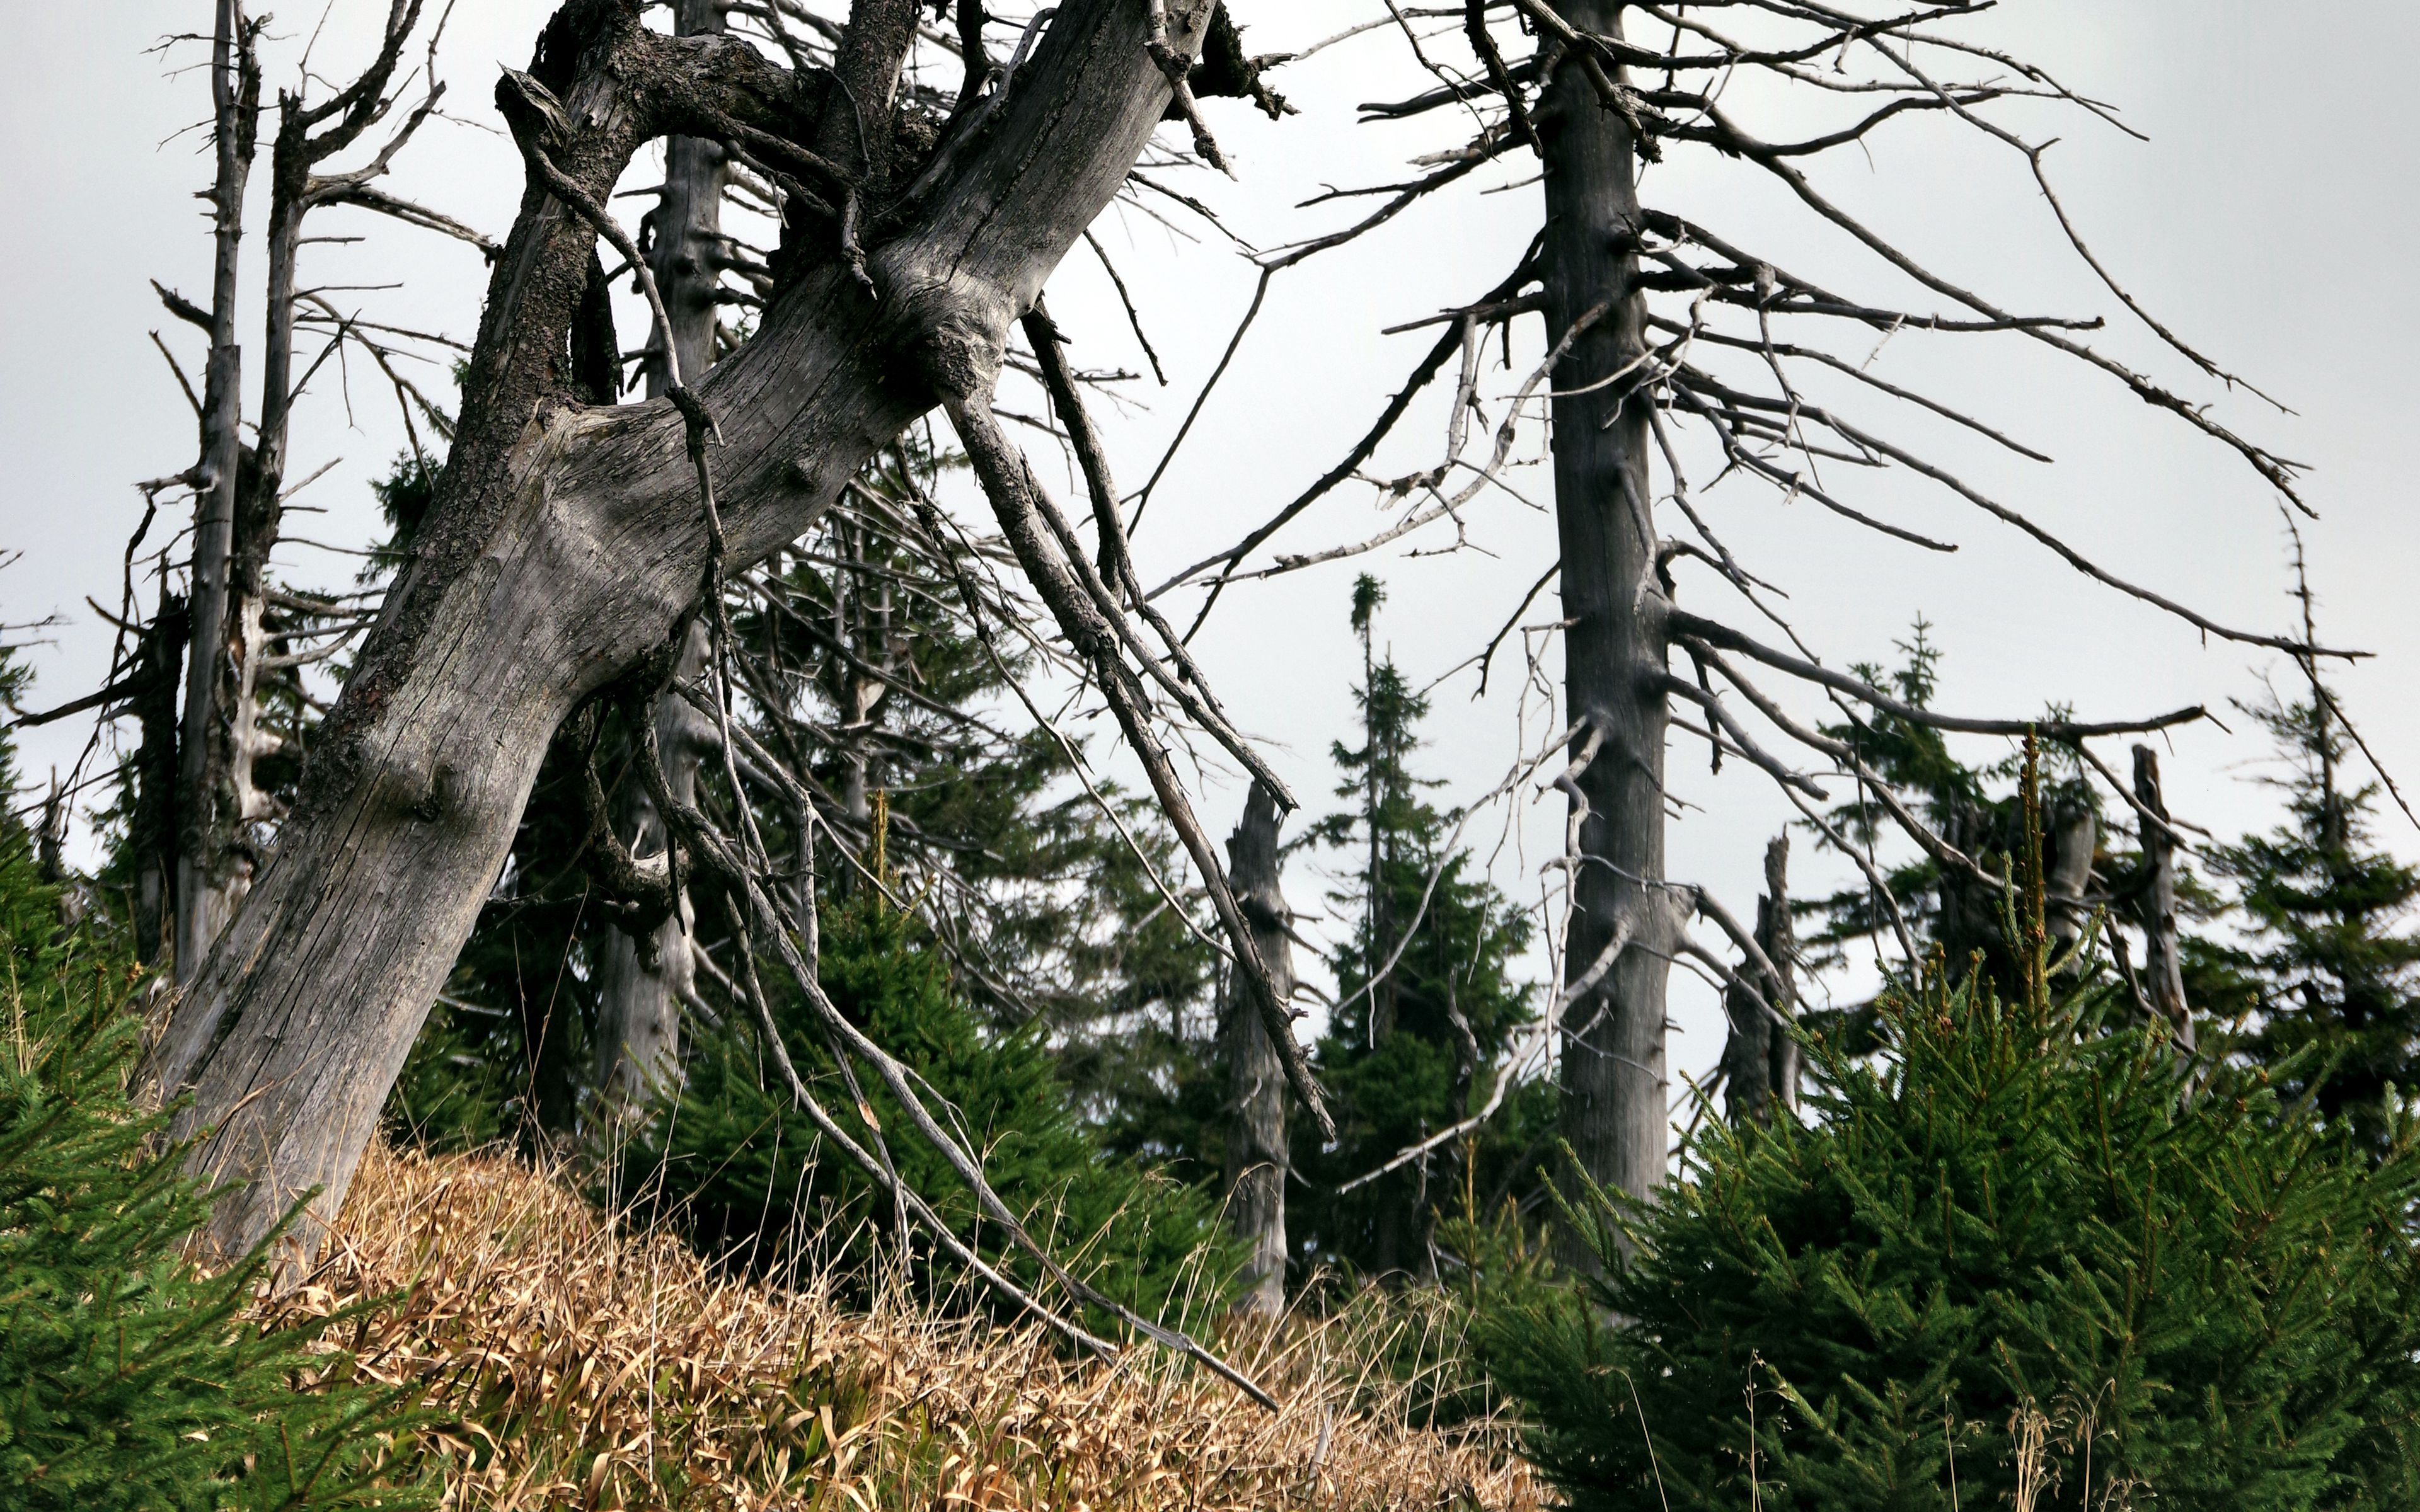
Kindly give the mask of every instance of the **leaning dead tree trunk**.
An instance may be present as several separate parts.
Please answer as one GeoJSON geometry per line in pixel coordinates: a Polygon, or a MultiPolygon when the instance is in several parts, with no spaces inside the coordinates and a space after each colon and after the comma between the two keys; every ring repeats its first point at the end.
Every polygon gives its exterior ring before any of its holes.
{"type": "MultiPolygon", "coordinates": [[[[643,940],[621,929],[610,932],[601,953],[593,1079],[607,1124],[615,1123],[678,1070],[682,1002],[694,992],[693,912],[685,887],[643,940]]],[[[717,359],[720,276],[724,255],[721,227],[727,172],[724,149],[713,140],[675,135],[665,142],[666,175],[652,219],[648,260],[666,315],[665,329],[651,335],[645,369],[647,397],[663,398],[676,371],[693,381],[717,359]],[[674,352],[668,363],[661,349],[667,332],[674,352]]],[[[691,801],[702,761],[715,744],[712,724],[677,692],[659,695],[652,711],[665,775],[677,798],[691,801]]],[[[644,860],[666,852],[666,828],[642,781],[626,779],[617,796],[619,827],[634,857],[644,860]]],[[[675,35],[707,37],[726,30],[719,0],[675,0],[675,35]]],[[[708,638],[703,622],[690,627],[675,673],[682,683],[694,679],[706,666],[708,638]]]]}
{"type": "MultiPolygon", "coordinates": [[[[340,702],[324,725],[295,810],[250,897],[194,981],[152,1062],[163,1089],[193,1092],[172,1132],[194,1140],[193,1168],[229,1188],[208,1230],[215,1243],[239,1250],[265,1235],[297,1196],[318,1190],[292,1247],[313,1253],[351,1177],[385,1095],[506,853],[549,740],[582,702],[617,687],[649,694],[712,565],[745,566],[800,534],[871,455],[944,395],[989,391],[1014,321],[1063,255],[1115,194],[1172,97],[1150,8],[1132,0],[1068,0],[1013,77],[965,120],[886,211],[861,219],[854,186],[808,148],[829,91],[822,78],[781,69],[735,38],[669,38],[642,28],[635,0],[571,0],[546,27],[530,74],[507,74],[498,99],[531,168],[530,186],[494,273],[438,500],[340,702]],[[841,199],[826,251],[767,311],[757,337],[710,373],[695,396],[714,420],[712,515],[702,499],[687,423],[675,404],[591,409],[572,399],[568,356],[607,195],[641,145],[667,133],[737,141],[796,184],[794,202],[841,199]]],[[[1192,54],[1209,7],[1171,8],[1166,40],[1179,61],[1192,54]]]]}
{"type": "Polygon", "coordinates": [[[2147,949],[2143,985],[2152,1010],[2167,1020],[2178,1045],[2189,1053],[2196,1047],[2195,1028],[2184,993],[2179,940],[2175,837],[2164,828],[2169,816],[2164,799],[2156,753],[2146,745],[2133,747],[2134,795],[2140,807],[2141,852],[2149,874],[2138,903],[2147,949]]]}
{"type": "MultiPolygon", "coordinates": [[[[1285,1182],[1290,1162],[1285,1130],[1285,1071],[1246,983],[1233,982],[1222,1013],[1228,1062],[1231,1112],[1226,1171],[1230,1225],[1250,1249],[1237,1310],[1275,1318],[1284,1313],[1287,1255],[1285,1182]]],[[[1289,914],[1280,887],[1280,810],[1267,787],[1255,781],[1240,822],[1227,842],[1230,885],[1279,994],[1290,997],[1294,985],[1289,914]]]]}
{"type": "MultiPolygon", "coordinates": [[[[1566,710],[1574,758],[1567,786],[1576,832],[1563,961],[1568,980],[1596,980],[1563,1011],[1569,1035],[1561,1047],[1562,1129],[1580,1166],[1592,1180],[1637,1196],[1665,1178],[1668,1126],[1665,1044],[1667,953],[1653,928],[1667,912],[1648,894],[1664,878],[1666,702],[1660,687],[1668,646],[1654,575],[1657,535],[1652,519],[1644,299],[1635,288],[1641,225],[1636,175],[1639,139],[1634,123],[1601,101],[1584,61],[1547,40],[1545,65],[1554,73],[1535,120],[1544,149],[1546,216],[1542,268],[1549,341],[1568,344],[1553,371],[1552,445],[1560,563],[1566,710]]],[[[1621,0],[1568,0],[1558,8],[1580,31],[1620,35],[1621,0]]]]}

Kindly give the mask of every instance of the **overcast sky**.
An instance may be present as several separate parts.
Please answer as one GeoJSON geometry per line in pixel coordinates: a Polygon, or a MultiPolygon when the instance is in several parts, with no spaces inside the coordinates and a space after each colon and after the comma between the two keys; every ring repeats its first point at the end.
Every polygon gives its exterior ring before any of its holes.
{"type": "MultiPolygon", "coordinates": [[[[2306,530],[2327,640],[2378,653],[2341,686],[2388,768],[2420,779],[2420,709],[2407,694],[2420,640],[2412,579],[2420,546],[2407,479],[2420,316],[2407,266],[2420,193],[2409,59],[2420,46],[2420,8],[2404,0],[2344,0],[2286,11],[2240,0],[2010,0],[1968,33],[2045,65],[2150,137],[2145,144],[2078,116],[2009,117],[2059,142],[2048,159],[2062,195],[2102,258],[2171,327],[2295,412],[2190,380],[2068,254],[2015,154],[1931,121],[1885,128],[1864,154],[1818,163],[1818,183],[1956,283],[2028,312],[2110,316],[2094,341],[2310,469],[2306,530]]],[[[138,482],[191,464],[193,420],[147,332],[158,330],[198,379],[198,343],[162,312],[146,281],[207,294],[207,238],[200,49],[150,50],[169,32],[208,30],[207,0],[19,4],[0,69],[0,202],[11,206],[20,270],[0,291],[0,439],[12,464],[0,508],[0,620],[62,619],[34,654],[39,703],[86,691],[104,671],[110,636],[84,599],[115,605],[138,482]]],[[[2279,658],[2219,641],[2082,581],[2039,547],[1935,491],[1856,478],[1843,486],[1863,505],[1962,548],[1947,560],[1845,531],[1816,508],[1728,483],[1707,503],[1751,569],[1788,589],[1793,620],[1831,661],[1885,660],[1919,613],[1947,655],[1942,707],[2023,716],[2058,700],[2095,718],[2251,696],[2279,658]]],[[[1536,228],[1538,192],[1516,156],[1369,240],[1285,275],[1151,506],[1136,546],[1151,582],[1237,537],[1338,459],[1433,337],[1380,330],[1474,297],[1504,275],[1536,228]]],[[[2226,622],[2273,632],[2290,625],[2286,543],[2273,489],[2182,424],[2020,339],[1900,336],[1875,362],[1893,381],[1927,385],[2058,459],[2045,468],[1869,406],[1860,410],[2120,571],[2226,622]]],[[[1319,810],[1357,662],[1344,609],[1357,569],[1388,581],[1380,637],[1419,683],[1470,656],[1553,558],[1551,520],[1500,495],[1473,510],[1469,550],[1408,558],[1400,549],[1235,590],[1201,641],[1219,691],[1319,810]]],[[[1293,208],[1321,189],[1402,178],[1405,158],[1459,144],[1449,116],[1382,128],[1354,125],[1354,104],[1422,88],[1398,38],[1383,33],[1338,46],[1277,77],[1304,114],[1276,126],[1229,100],[1208,105],[1239,180],[1181,175],[1241,239],[1266,248],[1338,224],[1342,211],[1293,208]]],[[[1125,486],[1147,476],[1251,295],[1252,270],[1218,234],[1165,201],[1115,212],[1100,227],[1172,380],[1140,383],[1109,429],[1125,486]]],[[[498,63],[524,65],[548,3],[479,0],[458,8],[440,64],[452,113],[400,160],[395,188],[502,236],[521,176],[489,102],[498,63]]],[[[470,337],[486,280],[472,250],[340,211],[314,229],[367,240],[311,249],[306,285],[405,285],[333,293],[383,320],[470,337]]],[[[403,443],[391,399],[361,365],[318,381],[299,420],[293,477],[342,459],[296,501],[292,535],[357,548],[377,524],[365,486],[403,443]]],[[[1647,176],[1647,195],[1811,276],[1883,302],[1916,297],[1740,170],[1683,149],[1647,176]]],[[[1673,789],[1695,808],[1671,837],[1671,872],[1752,903],[1759,855],[1788,812],[1755,774],[1707,777],[1701,749],[1675,741],[1673,789]]],[[[1518,681],[1507,667],[1481,702],[1466,671],[1437,686],[1425,761],[1445,804],[1492,787],[1520,745],[1518,681]]],[[[2257,733],[2227,710],[2226,725],[2179,732],[2166,760],[2171,806],[2224,833],[2268,821],[2257,733]]],[[[1082,366],[1146,368],[1096,262],[1079,249],[1049,290],[1082,366]]],[[[1299,49],[1373,10],[1363,0],[1233,0],[1254,53],[1299,49]]],[[[1508,892],[1534,900],[1560,807],[1524,802],[1506,847],[1499,819],[1480,838],[1508,892]]],[[[1304,551],[1362,537],[1388,519],[1357,487],[1298,522],[1278,546],[1304,551]]],[[[1720,1047],[1712,993],[1679,983],[1677,1066],[1699,1074],[1720,1047]]],[[[319,51],[325,74],[359,60],[383,3],[335,0],[319,51]]],[[[1432,405],[1369,470],[1388,477],[1435,464],[1444,416],[1432,405]]],[[[86,732],[61,726],[24,734],[24,776],[71,765],[86,732]]],[[[358,560],[297,543],[278,558],[295,583],[342,583],[358,560]]],[[[271,85],[289,83],[313,8],[298,7],[271,51],[271,85]]],[[[1730,102],[1774,135],[1800,117],[1796,103],[1745,91],[1730,102]]],[[[1242,790],[1213,773],[1203,805],[1223,831],[1242,790]]],[[[1498,401],[1523,376],[1520,347],[1484,394],[1498,401]]],[[[1544,469],[1523,466],[1512,486],[1544,501],[1544,469]]],[[[2401,855],[2420,855],[2400,819],[2381,830],[2401,855]]],[[[1294,878],[1296,906],[1317,903],[1320,881],[1294,878]]],[[[1805,860],[1803,890],[1834,874],[1805,860]]]]}

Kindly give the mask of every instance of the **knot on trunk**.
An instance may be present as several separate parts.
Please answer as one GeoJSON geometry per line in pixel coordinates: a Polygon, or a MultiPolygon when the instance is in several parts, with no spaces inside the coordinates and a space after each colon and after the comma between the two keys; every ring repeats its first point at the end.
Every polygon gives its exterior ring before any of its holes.
{"type": "Polygon", "coordinates": [[[901,354],[918,378],[944,402],[987,401],[999,381],[1010,326],[1019,315],[1002,291],[955,271],[929,267],[905,257],[885,258],[877,252],[869,269],[878,295],[888,308],[891,346],[901,354]]]}

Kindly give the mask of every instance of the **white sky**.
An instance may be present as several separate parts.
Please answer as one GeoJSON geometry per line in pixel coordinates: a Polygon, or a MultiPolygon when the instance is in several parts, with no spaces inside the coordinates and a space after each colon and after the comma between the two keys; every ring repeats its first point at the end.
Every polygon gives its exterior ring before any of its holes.
{"type": "MultiPolygon", "coordinates": [[[[2239,0],[2012,0],[1972,30],[2118,105],[2149,145],[2077,117],[2009,117],[2064,139],[2049,158],[2060,193],[2102,256],[2170,327],[2296,410],[2290,417],[2193,383],[2072,261],[2014,154],[1931,121],[1891,122],[1867,154],[1815,164],[1817,183],[1955,282],[2023,311],[2111,316],[2097,342],[2284,455],[2310,464],[2308,536],[2327,640],[2380,654],[2340,685],[2389,768],[2420,782],[2420,709],[2407,694],[2420,635],[2411,581],[2420,545],[2403,465],[2420,384],[2414,284],[2405,273],[2420,190],[2408,59],[2420,45],[2420,8],[2403,0],[2344,0],[2285,11],[2239,0]]],[[[0,547],[24,554],[0,576],[0,620],[64,619],[34,656],[39,704],[88,690],[104,671],[110,634],[83,600],[116,605],[121,550],[141,508],[133,484],[191,463],[193,422],[147,332],[159,330],[198,381],[198,343],[158,307],[146,280],[206,296],[209,260],[198,120],[207,107],[199,48],[147,54],[165,32],[207,30],[208,0],[17,4],[0,71],[0,202],[11,206],[20,272],[0,290],[0,441],[13,465],[0,510],[0,547]]],[[[1833,476],[1852,501],[1964,548],[1947,560],[1885,542],[1735,482],[1704,504],[1750,568],[1788,589],[1794,621],[1831,660],[1881,659],[1920,612],[1947,656],[1943,708],[2022,717],[2055,698],[2096,718],[2250,696],[2277,657],[2218,641],[2081,581],[2038,547],[1934,490],[1833,476]]],[[[1369,240],[1285,275],[1153,505],[1136,544],[1149,582],[1233,540],[1338,459],[1434,336],[1377,332],[1479,293],[1504,275],[1537,224],[1536,188],[1482,195],[1532,171],[1515,157],[1369,240]]],[[[2047,362],[2021,339],[1900,336],[1873,370],[1938,392],[2059,459],[2044,469],[1861,401],[1854,412],[2051,527],[2115,570],[2247,628],[2287,628],[2285,545],[2271,490],[2212,445],[2082,367],[2047,362]]],[[[1334,779],[1325,752],[1350,717],[1349,581],[1365,567],[1390,584],[1380,634],[1419,682],[1471,655],[1553,557],[1551,522],[1501,497],[1473,506],[1470,551],[1412,560],[1384,553],[1231,591],[1200,645],[1221,694],[1317,812],[1334,779]]],[[[1232,100],[1207,107],[1241,181],[1182,176],[1244,239],[1266,247],[1340,224],[1335,211],[1291,208],[1320,188],[1393,180],[1410,155],[1456,145],[1450,116],[1383,128],[1354,126],[1352,105],[1422,88],[1397,39],[1375,34],[1277,76],[1304,114],[1274,126],[1232,100]]],[[[1137,296],[1173,387],[1130,386],[1146,408],[1106,419],[1124,486],[1146,477],[1250,295],[1252,270],[1196,221],[1113,211],[1098,230],[1137,296]]],[[[489,102],[498,63],[523,66],[549,3],[475,0],[458,6],[441,62],[454,113],[402,157],[392,186],[502,237],[521,179],[489,102]]],[[[395,324],[472,334],[486,276],[469,248],[337,210],[314,229],[369,241],[311,249],[305,285],[407,285],[334,296],[395,324]]],[[[1933,309],[1740,170],[1679,148],[1647,177],[1647,196],[1844,291],[1933,309]]],[[[346,386],[322,378],[298,423],[294,477],[343,459],[297,501],[292,534],[358,546],[378,523],[365,486],[402,444],[392,401],[359,362],[346,386]]],[[[1674,790],[1700,808],[1671,834],[1671,872],[1751,903],[1761,848],[1787,812],[1761,777],[1731,765],[1715,779],[1684,736],[1672,748],[1674,790]]],[[[1497,696],[1474,704],[1467,672],[1437,688],[1426,762],[1446,803],[1493,786],[1516,748],[1515,667],[1499,666],[1497,696]]],[[[2266,749],[2231,712],[2232,737],[2208,725],[2177,733],[2166,764],[2171,806],[2224,833],[2266,821],[2272,805],[2246,770],[2266,749]]],[[[1095,263],[1079,248],[1049,292],[1080,365],[1144,367],[1095,263]]],[[[1254,53],[1300,47],[1376,8],[1363,0],[1233,0],[1254,53]]],[[[1348,486],[1279,539],[1279,549],[1310,550],[1366,535],[1386,518],[1348,486]]],[[[1676,1068],[1700,1074],[1720,1048],[1714,995],[1676,975],[1676,1068]]],[[[1520,850],[1497,856],[1498,883],[1533,900],[1561,808],[1524,798],[1520,850]]],[[[336,0],[320,53],[332,76],[359,59],[384,4],[336,0]]],[[[1443,406],[1429,405],[1370,469],[1389,477],[1435,463],[1443,406]]],[[[26,776],[72,764],[85,733],[70,725],[23,733],[26,776]]],[[[295,546],[278,559],[296,583],[347,581],[357,560],[295,546]]],[[[289,84],[310,7],[271,49],[271,85],[289,84]]],[[[1233,823],[1241,786],[1216,775],[1202,802],[1215,830],[1233,823]]],[[[1745,87],[1726,102],[1774,136],[1790,128],[1745,87]]],[[[1838,880],[1798,842],[1800,891],[1838,880]]],[[[1322,885],[1307,872],[1290,881],[1296,907],[1316,905],[1322,885]]],[[[2399,819],[2381,831],[2407,856],[2420,849],[2399,819]]],[[[1730,609],[1700,577],[1683,602],[1730,609]]],[[[1524,467],[1513,486],[1543,500],[1543,469],[1524,467]]],[[[258,239],[246,244],[246,285],[258,290],[258,239]]]]}

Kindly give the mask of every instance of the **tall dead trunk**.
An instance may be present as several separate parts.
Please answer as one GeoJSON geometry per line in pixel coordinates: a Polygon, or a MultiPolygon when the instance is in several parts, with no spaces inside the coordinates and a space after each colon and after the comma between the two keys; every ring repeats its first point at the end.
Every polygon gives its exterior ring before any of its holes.
{"type": "MultiPolygon", "coordinates": [[[[1606,1185],[1643,1196],[1664,1180],[1667,1153],[1666,976],[1657,922],[1667,914],[1649,889],[1664,873],[1666,701],[1656,683],[1667,661],[1667,636],[1653,573],[1656,540],[1650,506],[1648,404],[1629,370],[1645,349],[1643,296],[1635,288],[1639,232],[1636,131],[1620,112],[1604,104],[1577,58],[1556,58],[1536,120],[1544,147],[1546,220],[1542,261],[1548,343],[1563,341],[1585,323],[1553,373],[1552,445],[1560,563],[1566,707],[1575,758],[1594,751],[1571,785],[1578,844],[1571,883],[1576,903],[1566,933],[1564,966],[1573,982],[1584,979],[1617,938],[1637,937],[1654,949],[1625,949],[1563,1013],[1575,1035],[1561,1048],[1562,1130],[1583,1171],[1606,1185]]],[[[1618,36],[1624,6],[1618,0],[1559,0],[1559,12],[1580,31],[1618,36]]]]}
{"type": "Polygon", "coordinates": [[[419,0],[391,9],[381,50],[359,78],[314,106],[299,92],[281,92],[271,168],[260,399],[251,447],[241,441],[241,351],[235,335],[242,204],[258,134],[260,76],[253,44],[262,23],[246,20],[238,0],[221,0],[213,40],[213,95],[218,169],[211,193],[216,250],[209,322],[211,347],[203,404],[203,456],[194,475],[199,502],[191,575],[189,670],[180,733],[176,953],[178,980],[189,980],[247,891],[258,862],[256,826],[276,816],[276,806],[254,780],[256,762],[281,746],[259,723],[260,675],[264,669],[266,573],[279,532],[293,401],[299,260],[304,217],[329,193],[376,177],[427,112],[416,113],[374,163],[336,181],[315,177],[315,165],[355,142],[394,103],[385,94],[404,39],[418,20],[419,0]]]}
{"type": "MultiPolygon", "coordinates": [[[[694,991],[693,912],[684,888],[672,914],[656,923],[644,942],[618,929],[608,933],[600,961],[593,1078],[609,1128],[646,1098],[649,1088],[678,1073],[681,1002],[694,991]]],[[[720,228],[727,173],[724,148],[709,139],[675,135],[665,142],[666,175],[651,221],[653,233],[647,258],[665,309],[677,371],[693,385],[717,358],[720,277],[725,255],[720,228]]],[[[674,691],[659,697],[653,713],[667,782],[685,802],[694,794],[701,760],[712,747],[713,730],[687,699],[674,691]]],[[[659,855],[666,845],[665,825],[636,775],[625,779],[617,795],[617,827],[636,858],[659,855]]],[[[726,27],[719,0],[675,0],[675,33],[681,36],[720,35],[726,27]]],[[[692,625],[675,671],[681,680],[695,678],[706,664],[707,636],[703,623],[692,625]]],[[[674,369],[662,356],[663,332],[651,335],[646,370],[647,397],[664,396],[674,369]]]]}
{"type": "MultiPolygon", "coordinates": [[[[610,1126],[644,1103],[655,1088],[678,1075],[681,1005],[695,994],[694,911],[685,887],[675,900],[675,914],[658,922],[643,940],[618,929],[608,932],[600,962],[593,1077],[604,1117],[610,1126]]],[[[678,803],[692,803],[704,757],[721,748],[712,721],[676,692],[658,697],[652,712],[667,786],[678,803]]],[[[661,815],[634,777],[623,783],[617,825],[633,857],[644,859],[664,854],[668,838],[661,815]]],[[[694,680],[706,665],[710,639],[702,619],[691,622],[673,671],[679,681],[694,680]]]]}
{"type": "Polygon", "coordinates": [[[190,574],[188,666],[178,740],[178,856],[174,896],[175,971],[179,983],[192,980],[241,896],[250,874],[238,824],[229,824],[230,795],[224,790],[234,731],[228,718],[234,674],[225,652],[240,617],[231,593],[245,450],[241,441],[241,350],[236,330],[243,204],[257,141],[260,75],[253,46],[256,29],[237,0],[218,0],[213,28],[211,71],[215,173],[209,193],[214,249],[209,335],[202,404],[202,455],[194,475],[197,510],[190,574]]]}
{"type": "MultiPolygon", "coordinates": [[[[298,1196],[317,1190],[288,1253],[312,1255],[342,1198],[386,1093],[505,856],[547,745],[564,717],[650,660],[697,601],[709,540],[681,415],[668,403],[590,409],[570,398],[569,330],[587,287],[595,228],[535,170],[513,234],[498,258],[438,500],[337,706],[321,727],[295,810],[244,905],[196,977],[151,1064],[163,1089],[193,1092],[171,1133],[194,1140],[192,1167],[227,1188],[208,1232],[224,1248],[256,1242],[298,1196]]],[[[721,432],[709,454],[729,566],[741,568],[798,537],[870,456],[933,404],[939,391],[989,392],[1013,322],[1082,230],[1109,205],[1171,100],[1170,81],[1149,55],[1150,8],[1125,0],[1067,0],[980,130],[954,138],[868,240],[871,290],[829,255],[770,305],[757,337],[710,373],[699,390],[721,432]]],[[[728,38],[670,38],[644,30],[631,0],[571,0],[548,25],[531,72],[500,83],[499,101],[526,152],[597,205],[645,140],[742,127],[796,142],[814,125],[824,89],[728,38]]],[[[1171,6],[1171,41],[1189,56],[1210,7],[1171,6]]]]}
{"type": "MultiPolygon", "coordinates": [[[[1275,1318],[1284,1314],[1287,1251],[1285,1184],[1290,1164],[1285,1124],[1286,1073],[1248,985],[1232,980],[1223,1011],[1231,1109],[1226,1171],[1230,1225],[1249,1248],[1237,1310],[1275,1318]]],[[[1295,985],[1288,910],[1281,893],[1278,836],[1281,817],[1274,795],[1255,781],[1242,818],[1227,843],[1230,885],[1280,997],[1290,996],[1295,985]]]]}
{"type": "MultiPolygon", "coordinates": [[[[728,175],[726,152],[718,142],[703,138],[673,135],[665,143],[666,176],[653,215],[648,258],[665,309],[679,372],[692,385],[716,360],[719,279],[727,255],[721,235],[721,213],[728,175]]],[[[719,35],[726,29],[721,0],[674,0],[675,32],[682,37],[719,35]]],[[[660,356],[661,332],[650,335],[646,374],[648,397],[661,397],[671,376],[660,356]]]]}
{"type": "Polygon", "coordinates": [[[2179,935],[2175,847],[2172,837],[2161,827],[2169,816],[2164,801],[2156,753],[2146,745],[2133,748],[2134,790],[2137,801],[2161,823],[2141,823],[2141,852],[2149,875],[2139,902],[2139,918],[2146,938],[2144,985],[2151,1009],[2167,1020],[2178,1046],[2190,1053],[2196,1047],[2196,1034],[2182,981],[2179,935]]]}

